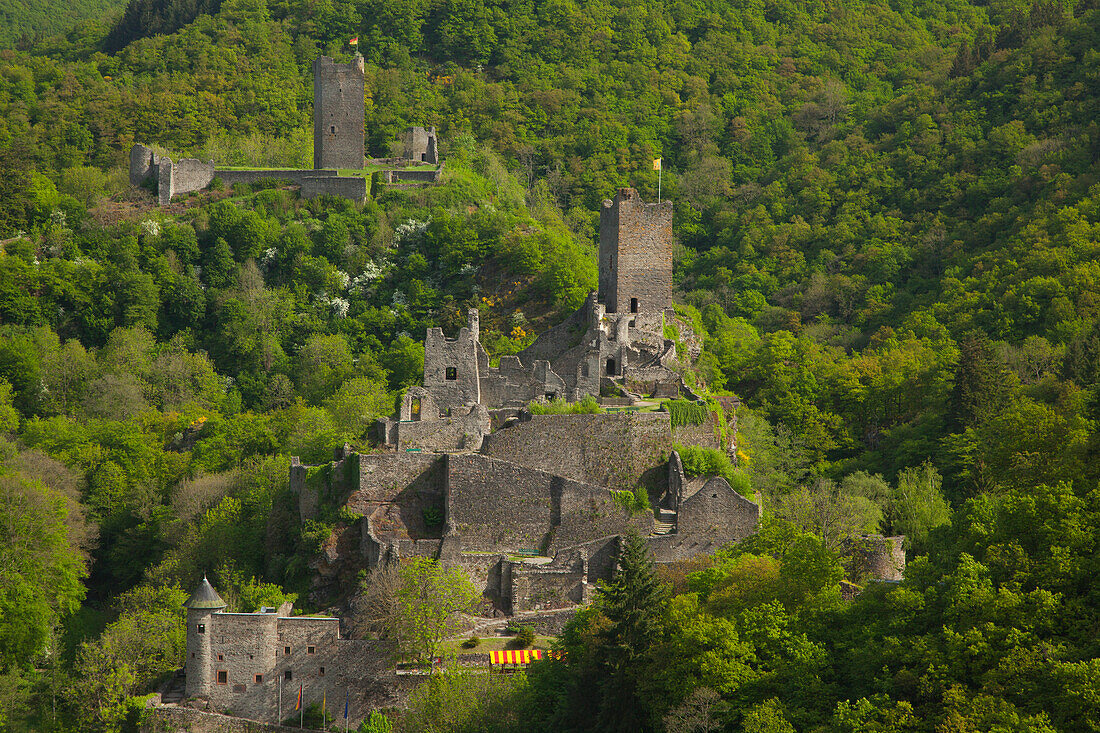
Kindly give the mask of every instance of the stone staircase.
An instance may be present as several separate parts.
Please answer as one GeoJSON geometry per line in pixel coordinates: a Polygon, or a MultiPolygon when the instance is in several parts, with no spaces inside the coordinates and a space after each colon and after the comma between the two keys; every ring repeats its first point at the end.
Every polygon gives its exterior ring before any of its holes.
{"type": "Polygon", "coordinates": [[[677,525],[677,513],[676,511],[663,508],[659,508],[651,536],[662,536],[676,533],[677,525]]]}
{"type": "Polygon", "coordinates": [[[182,671],[178,671],[169,682],[166,683],[161,694],[161,703],[165,705],[175,705],[179,703],[184,699],[185,693],[185,678],[182,671]]]}

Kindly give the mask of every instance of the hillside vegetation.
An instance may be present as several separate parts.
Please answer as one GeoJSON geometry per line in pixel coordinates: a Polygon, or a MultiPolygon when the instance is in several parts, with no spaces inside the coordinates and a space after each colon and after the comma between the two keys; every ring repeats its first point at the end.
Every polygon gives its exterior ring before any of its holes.
{"type": "MultiPolygon", "coordinates": [[[[309,559],[352,518],[335,512],[300,526],[285,482],[289,456],[320,462],[345,440],[365,446],[371,422],[421,377],[424,330],[438,325],[453,333],[476,306],[491,355],[514,353],[581,303],[594,284],[599,202],[626,184],[656,198],[655,157],[664,158],[662,195],[675,203],[677,304],[705,347],[687,379],[701,389],[740,395],[737,465],[771,514],[759,538],[654,580],[643,562],[564,634],[569,663],[544,666],[455,712],[443,730],[544,729],[699,730],[704,712],[719,730],[1091,730],[1100,724],[1094,585],[1100,396],[1100,12],[1095,3],[837,2],[554,2],[226,0],[220,4],[133,1],[123,14],[0,56],[0,434],[0,730],[121,730],[141,716],[138,697],[181,662],[182,595],[205,569],[235,608],[251,609],[296,593],[306,609],[335,599],[310,597],[309,559]],[[323,52],[345,61],[354,35],[367,61],[366,125],[370,155],[389,155],[406,124],[436,124],[448,166],[440,187],[383,190],[363,207],[332,198],[305,202],[273,181],[193,196],[162,212],[125,186],[127,150],[135,140],[230,165],[310,165],[311,61],[323,52]],[[906,533],[912,562],[901,587],[875,587],[851,604],[838,600],[845,540],[867,530],[906,533]]],[[[405,724],[428,730],[437,694],[428,685],[405,724]]]]}

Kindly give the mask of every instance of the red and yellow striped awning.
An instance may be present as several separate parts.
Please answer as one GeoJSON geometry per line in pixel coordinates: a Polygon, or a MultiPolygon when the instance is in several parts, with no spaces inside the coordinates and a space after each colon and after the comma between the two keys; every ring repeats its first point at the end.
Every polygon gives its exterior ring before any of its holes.
{"type": "Polygon", "coordinates": [[[490,651],[490,663],[494,665],[513,664],[528,664],[534,660],[538,660],[543,658],[543,650],[512,650],[490,651]]]}

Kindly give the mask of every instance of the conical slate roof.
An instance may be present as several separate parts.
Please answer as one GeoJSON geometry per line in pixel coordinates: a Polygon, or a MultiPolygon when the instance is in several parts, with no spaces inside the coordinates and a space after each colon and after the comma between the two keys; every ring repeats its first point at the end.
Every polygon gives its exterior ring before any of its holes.
{"type": "Polygon", "coordinates": [[[183,605],[189,609],[222,609],[227,605],[215,590],[204,575],[203,579],[189,598],[183,605]]]}

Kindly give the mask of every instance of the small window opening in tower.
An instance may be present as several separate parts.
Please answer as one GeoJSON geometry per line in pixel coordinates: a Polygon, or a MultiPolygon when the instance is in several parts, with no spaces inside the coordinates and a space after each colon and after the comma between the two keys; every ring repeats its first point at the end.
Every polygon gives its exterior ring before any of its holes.
{"type": "Polygon", "coordinates": [[[457,380],[457,367],[446,367],[446,380],[451,381],[457,380]]]}
{"type": "Polygon", "coordinates": [[[616,366],[614,358],[608,358],[606,364],[606,370],[608,375],[616,375],[616,366]]]}
{"type": "Polygon", "coordinates": [[[227,684],[227,670],[217,670],[217,684],[222,685],[227,684]]]}
{"type": "Polygon", "coordinates": [[[291,647],[289,646],[285,646],[284,649],[284,655],[290,655],[291,653],[291,647]]]}
{"type": "Polygon", "coordinates": [[[197,633],[204,634],[205,632],[205,625],[203,624],[198,624],[197,627],[197,633]]]}
{"type": "Polygon", "coordinates": [[[323,667],[319,667],[319,676],[323,677],[324,675],[325,677],[325,667],[321,666],[323,667]]]}
{"type": "Polygon", "coordinates": [[[263,683],[263,674],[255,674],[254,678],[255,684],[260,685],[263,683]]]}
{"type": "Polygon", "coordinates": [[[330,126],[330,132],[334,135],[336,131],[336,127],[334,126],[330,126]]]}
{"type": "Polygon", "coordinates": [[[426,153],[421,153],[421,161],[426,163],[427,157],[426,153]]]}
{"type": "Polygon", "coordinates": [[[315,647],[313,646],[308,646],[307,649],[307,654],[314,654],[315,652],[315,647]]]}
{"type": "Polygon", "coordinates": [[[638,298],[631,298],[630,303],[630,313],[638,313],[638,298]]]}
{"type": "Polygon", "coordinates": [[[287,681],[291,681],[292,679],[292,670],[286,670],[284,673],[284,680],[287,681]]]}

